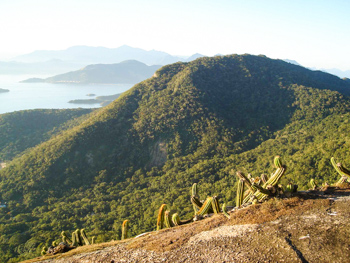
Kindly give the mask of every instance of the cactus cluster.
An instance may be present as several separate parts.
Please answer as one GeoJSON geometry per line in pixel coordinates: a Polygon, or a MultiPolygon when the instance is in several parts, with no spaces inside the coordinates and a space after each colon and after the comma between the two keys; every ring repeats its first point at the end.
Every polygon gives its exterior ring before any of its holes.
{"type": "Polygon", "coordinates": [[[331,163],[335,170],[339,173],[341,177],[339,181],[335,184],[338,185],[345,184],[350,182],[350,170],[345,167],[340,163],[336,163],[336,162],[333,156],[331,159],[331,163]]]}
{"type": "Polygon", "coordinates": [[[277,185],[279,181],[285,172],[286,170],[286,166],[282,164],[280,156],[276,156],[274,159],[274,163],[276,170],[269,179],[266,174],[262,174],[260,177],[252,178],[249,173],[247,177],[243,172],[239,171],[236,174],[239,179],[237,187],[236,204],[237,208],[247,204],[261,202],[267,198],[267,197],[286,192],[295,192],[297,187],[290,184],[285,191],[281,185],[277,185]],[[244,192],[245,185],[248,190],[244,192]]]}

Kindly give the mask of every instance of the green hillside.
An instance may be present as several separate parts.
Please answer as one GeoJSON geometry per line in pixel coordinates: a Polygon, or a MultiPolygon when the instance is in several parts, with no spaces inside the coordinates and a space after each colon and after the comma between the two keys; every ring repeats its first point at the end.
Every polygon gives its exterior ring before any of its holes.
{"type": "Polygon", "coordinates": [[[27,149],[35,146],[49,139],[53,136],[78,124],[88,117],[88,114],[93,111],[90,109],[65,109],[59,110],[45,109],[39,109],[37,110],[26,110],[3,114],[0,115],[0,160],[6,161],[10,160],[27,149]]]}
{"type": "Polygon", "coordinates": [[[195,182],[199,183],[202,200],[208,195],[219,195],[222,200],[233,206],[236,177],[229,174],[230,169],[239,169],[258,175],[263,172],[271,173],[273,156],[277,154],[281,155],[288,168],[284,181],[293,181],[305,189],[310,178],[332,182],[338,177],[331,169],[329,158],[333,155],[349,165],[348,119],[350,112],[350,84],[332,75],[318,71],[313,71],[278,60],[273,60],[263,56],[242,55],[203,58],[187,63],[177,63],[160,68],[153,77],[136,85],[113,102],[77,126],[58,135],[11,162],[8,167],[0,171],[0,199],[9,205],[5,208],[0,209],[1,260],[5,262],[11,255],[19,259],[36,255],[38,246],[59,235],[60,231],[85,227],[89,233],[96,235],[98,242],[120,238],[120,225],[125,218],[131,221],[131,236],[155,229],[156,211],[161,203],[166,203],[185,217],[193,212],[189,201],[191,184],[195,182]]]}

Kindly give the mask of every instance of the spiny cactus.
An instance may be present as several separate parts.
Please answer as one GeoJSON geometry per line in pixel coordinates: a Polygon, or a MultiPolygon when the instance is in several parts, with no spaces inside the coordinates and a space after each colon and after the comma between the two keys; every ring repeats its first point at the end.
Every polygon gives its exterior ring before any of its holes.
{"type": "Polygon", "coordinates": [[[72,242],[68,237],[66,233],[64,232],[66,231],[62,231],[61,233],[62,239],[63,242],[67,244],[71,244],[72,242]]]}
{"type": "Polygon", "coordinates": [[[310,185],[312,190],[316,190],[317,186],[317,185],[314,179],[312,179],[314,178],[310,179],[309,184],[310,185]]]}
{"type": "Polygon", "coordinates": [[[72,235],[72,241],[71,246],[75,246],[73,247],[80,245],[77,243],[79,243],[77,239],[77,237],[76,232],[73,232],[72,235]]]}
{"type": "Polygon", "coordinates": [[[208,197],[205,201],[200,209],[197,213],[197,215],[201,215],[202,216],[208,213],[210,209],[211,208],[212,208],[213,197],[208,197]]]}
{"type": "Polygon", "coordinates": [[[167,210],[166,212],[165,210],[164,219],[164,224],[166,228],[170,228],[174,226],[174,223],[172,221],[172,217],[169,210],[167,210]]]}
{"type": "Polygon", "coordinates": [[[81,229],[80,232],[81,236],[83,239],[85,243],[85,245],[90,245],[90,242],[87,237],[86,233],[84,229],[81,229]]]}
{"type": "Polygon", "coordinates": [[[226,204],[225,202],[222,206],[222,211],[225,216],[229,219],[230,219],[230,215],[227,213],[226,208],[226,204]]]}
{"type": "Polygon", "coordinates": [[[53,247],[56,247],[58,245],[57,242],[58,241],[53,241],[52,244],[53,247]]]}
{"type": "Polygon", "coordinates": [[[43,256],[47,254],[47,248],[48,250],[47,246],[43,246],[41,252],[42,257],[43,256]]]}
{"type": "Polygon", "coordinates": [[[246,185],[250,192],[245,196],[242,203],[237,196],[236,200],[236,206],[245,204],[249,202],[254,203],[264,200],[266,197],[271,195],[277,192],[283,192],[283,188],[278,188],[277,184],[287,168],[282,164],[280,156],[276,156],[274,159],[274,164],[277,169],[268,179],[266,175],[262,175],[258,180],[249,180],[243,173],[239,171],[236,173],[240,180],[244,180],[244,185],[246,185]],[[262,182],[264,183],[261,185],[259,184],[262,182]]]}
{"type": "Polygon", "coordinates": [[[127,239],[128,233],[129,220],[124,220],[122,226],[122,236],[121,238],[122,240],[127,239]]]}
{"type": "Polygon", "coordinates": [[[80,230],[78,229],[77,228],[75,232],[74,230],[75,237],[77,244],[77,245],[81,246],[83,245],[82,241],[82,238],[80,234],[80,230]]]}
{"type": "Polygon", "coordinates": [[[200,208],[203,204],[200,202],[197,189],[197,183],[194,183],[192,187],[191,203],[192,203],[195,215],[199,210],[200,208]]]}
{"type": "Polygon", "coordinates": [[[96,237],[94,235],[92,238],[91,244],[95,244],[95,241],[96,237]]]}
{"type": "Polygon", "coordinates": [[[240,207],[241,206],[243,201],[244,185],[244,181],[243,179],[239,179],[238,182],[236,198],[236,207],[240,207]]]}
{"type": "Polygon", "coordinates": [[[157,231],[162,229],[164,226],[163,221],[164,223],[164,214],[167,208],[166,204],[162,204],[159,210],[157,220],[157,231]]]}
{"type": "Polygon", "coordinates": [[[336,171],[343,177],[343,176],[348,178],[349,181],[350,179],[350,170],[349,170],[340,163],[336,163],[334,157],[332,157],[331,160],[331,162],[336,171]]]}

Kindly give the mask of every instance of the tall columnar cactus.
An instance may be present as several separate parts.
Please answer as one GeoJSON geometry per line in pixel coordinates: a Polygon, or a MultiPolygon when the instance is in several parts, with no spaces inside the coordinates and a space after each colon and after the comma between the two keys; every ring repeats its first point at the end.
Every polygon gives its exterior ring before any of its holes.
{"type": "Polygon", "coordinates": [[[122,226],[122,236],[121,238],[122,240],[127,239],[128,235],[128,232],[129,220],[124,220],[122,226]]]}
{"type": "Polygon", "coordinates": [[[198,193],[197,188],[197,183],[194,183],[192,187],[191,203],[192,203],[195,215],[197,213],[203,204],[201,203],[203,202],[200,202],[198,193]]]}
{"type": "Polygon", "coordinates": [[[62,231],[61,233],[62,239],[63,242],[67,244],[71,243],[69,244],[73,243],[72,242],[68,237],[66,233],[64,232],[66,231],[62,231]]]}
{"type": "Polygon", "coordinates": [[[310,179],[309,185],[310,184],[312,190],[316,190],[317,186],[317,185],[314,179],[312,179],[314,178],[310,179]]]}
{"type": "Polygon", "coordinates": [[[237,191],[236,198],[236,207],[240,207],[241,206],[243,201],[244,187],[244,179],[241,179],[241,177],[238,181],[237,191]]]}
{"type": "Polygon", "coordinates": [[[94,235],[92,238],[91,244],[95,244],[95,241],[96,237],[94,235]]]}
{"type": "Polygon", "coordinates": [[[167,210],[166,212],[165,210],[164,219],[164,224],[166,228],[170,228],[174,226],[173,221],[172,223],[172,218],[169,210],[167,210]]]}
{"type": "Polygon", "coordinates": [[[208,213],[212,207],[213,197],[208,197],[205,201],[200,209],[197,213],[197,215],[201,215],[202,216],[208,213]]]}
{"type": "Polygon", "coordinates": [[[86,233],[84,229],[81,229],[80,232],[80,234],[85,243],[85,245],[90,245],[90,242],[87,237],[86,233]]]}
{"type": "Polygon", "coordinates": [[[79,245],[78,242],[76,233],[75,230],[72,234],[72,241],[71,246],[73,246],[74,247],[79,245]]]}
{"type": "Polygon", "coordinates": [[[336,163],[334,157],[332,157],[331,160],[331,162],[336,171],[337,171],[340,175],[345,177],[346,176],[350,181],[350,170],[349,170],[340,163],[336,163]]]}
{"type": "MultiPolygon", "coordinates": [[[[250,180],[241,172],[236,173],[239,178],[244,181],[244,183],[250,191],[244,198],[241,203],[237,196],[236,206],[245,204],[249,202],[254,203],[264,200],[268,196],[279,191],[277,185],[280,179],[286,170],[286,166],[282,164],[280,156],[276,156],[274,159],[274,163],[276,170],[269,179],[265,174],[261,176],[260,180],[250,180]],[[261,186],[261,181],[263,183],[261,186]]],[[[237,194],[238,196],[238,191],[237,194]]]]}
{"type": "Polygon", "coordinates": [[[163,227],[164,229],[164,215],[167,208],[166,204],[162,204],[159,210],[157,220],[157,231],[162,229],[163,227]]]}
{"type": "Polygon", "coordinates": [[[220,208],[218,200],[218,197],[216,196],[214,196],[212,200],[212,205],[213,211],[215,214],[219,214],[220,212],[220,208]]]}
{"type": "Polygon", "coordinates": [[[75,237],[77,242],[77,245],[82,246],[83,245],[82,238],[80,234],[80,230],[79,229],[75,229],[77,230],[73,233],[75,233],[75,237]]]}
{"type": "Polygon", "coordinates": [[[222,206],[222,211],[225,216],[229,219],[230,219],[230,215],[227,213],[226,208],[226,204],[225,202],[222,206]]]}

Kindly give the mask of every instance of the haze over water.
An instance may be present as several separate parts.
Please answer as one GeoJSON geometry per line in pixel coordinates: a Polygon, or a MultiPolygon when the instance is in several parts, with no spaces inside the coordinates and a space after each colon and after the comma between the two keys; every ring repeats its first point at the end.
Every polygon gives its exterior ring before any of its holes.
{"type": "MultiPolygon", "coordinates": [[[[133,85],[131,84],[106,85],[100,84],[80,85],[74,84],[60,84],[38,83],[19,83],[19,81],[33,77],[28,75],[0,75],[0,88],[10,90],[10,92],[0,93],[0,114],[21,110],[38,109],[54,109],[77,108],[96,108],[101,106],[98,104],[77,104],[67,103],[71,100],[82,99],[91,99],[95,97],[88,97],[87,94],[96,94],[96,96],[102,96],[118,94],[130,89],[133,85]]],[[[43,78],[48,76],[39,76],[43,78]]]]}

